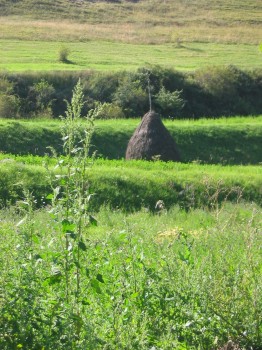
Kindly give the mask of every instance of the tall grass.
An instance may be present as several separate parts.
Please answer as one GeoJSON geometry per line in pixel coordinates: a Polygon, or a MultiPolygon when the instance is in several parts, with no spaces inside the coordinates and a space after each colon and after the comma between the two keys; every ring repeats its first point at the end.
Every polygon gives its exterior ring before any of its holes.
{"type": "MultiPolygon", "coordinates": [[[[0,245],[1,283],[0,345],[3,350],[22,348],[38,349],[42,348],[71,349],[146,349],[154,347],[168,349],[218,349],[230,340],[242,348],[261,350],[261,300],[262,290],[260,274],[261,268],[261,241],[259,217],[260,208],[253,205],[239,206],[225,205],[219,213],[198,210],[187,213],[175,207],[170,211],[154,215],[144,212],[138,212],[127,216],[120,212],[112,212],[105,208],[96,216],[99,225],[84,229],[83,236],[87,245],[79,262],[83,288],[78,314],[64,296],[63,249],[64,243],[59,230],[59,224],[44,211],[31,213],[19,205],[1,213],[0,229],[1,233],[0,245]]],[[[73,286],[75,280],[74,267],[69,273],[69,283],[73,286]]]]}

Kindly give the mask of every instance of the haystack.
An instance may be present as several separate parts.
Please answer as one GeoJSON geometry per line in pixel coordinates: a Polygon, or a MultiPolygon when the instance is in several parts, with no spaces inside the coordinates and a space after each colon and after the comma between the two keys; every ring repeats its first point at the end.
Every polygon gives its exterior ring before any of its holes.
{"type": "Polygon", "coordinates": [[[135,131],[128,144],[126,152],[126,159],[141,159],[150,160],[159,159],[163,161],[179,161],[180,157],[177,149],[177,145],[167,129],[166,129],[161,120],[159,115],[152,110],[144,115],[140,124],[135,131]]]}

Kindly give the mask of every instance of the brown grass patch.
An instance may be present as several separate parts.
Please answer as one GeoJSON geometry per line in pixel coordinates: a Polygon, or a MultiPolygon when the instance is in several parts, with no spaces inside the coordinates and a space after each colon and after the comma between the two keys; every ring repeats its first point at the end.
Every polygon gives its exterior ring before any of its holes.
{"type": "Polygon", "coordinates": [[[0,17],[0,39],[6,39],[52,41],[78,41],[101,40],[109,40],[118,41],[126,43],[151,44],[186,42],[202,42],[259,44],[262,36],[262,27],[255,25],[250,25],[246,23],[240,23],[229,26],[217,25],[213,25],[206,22],[184,23],[177,21],[168,25],[165,23],[153,23],[144,18],[139,22],[117,23],[118,22],[106,23],[79,23],[66,20],[25,20],[18,17],[0,17]]]}

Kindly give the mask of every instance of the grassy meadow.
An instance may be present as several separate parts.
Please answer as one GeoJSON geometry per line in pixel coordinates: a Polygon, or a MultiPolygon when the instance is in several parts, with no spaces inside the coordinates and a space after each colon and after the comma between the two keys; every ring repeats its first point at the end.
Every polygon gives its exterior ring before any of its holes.
{"type": "MultiPolygon", "coordinates": [[[[158,200],[163,200],[167,209],[177,204],[187,209],[198,207],[207,208],[227,199],[233,202],[244,200],[262,205],[262,172],[260,166],[231,166],[191,164],[136,161],[112,160],[97,159],[86,173],[86,180],[89,179],[91,192],[94,196],[91,204],[92,210],[98,210],[102,205],[107,205],[113,210],[117,209],[127,211],[139,210],[144,207],[153,211],[158,200]]],[[[28,156],[22,156],[2,155],[0,159],[1,189],[1,207],[11,204],[18,200],[22,200],[25,194],[24,188],[36,197],[38,207],[47,202],[45,199],[51,190],[48,173],[43,165],[46,161],[52,170],[55,164],[48,158],[28,156]]],[[[59,172],[65,175],[67,171],[62,167],[53,172],[59,177],[59,172]]]]}
{"type": "MultiPolygon", "coordinates": [[[[230,344],[237,349],[261,350],[261,287],[261,214],[262,186],[261,165],[209,165],[189,163],[157,162],[91,159],[86,156],[91,141],[89,132],[94,132],[92,121],[83,125],[89,130],[82,138],[83,122],[79,115],[69,118],[79,110],[72,107],[63,124],[63,133],[58,140],[63,146],[65,155],[55,157],[36,157],[30,154],[25,156],[2,154],[0,161],[1,218],[0,223],[0,264],[2,273],[0,279],[0,341],[1,349],[72,349],[76,350],[99,349],[161,349],[202,350],[219,349],[230,344]]],[[[239,129],[254,126],[257,131],[262,118],[240,118],[233,119],[195,121],[192,126],[202,128],[221,127],[221,132],[228,127],[239,129]]],[[[60,122],[47,120],[17,122],[4,120],[1,127],[14,125],[17,136],[22,123],[33,129],[45,126],[42,137],[49,135],[48,130],[57,129],[60,122]]],[[[109,126],[121,125],[121,121],[97,121],[98,127],[109,126]]],[[[190,121],[176,121],[173,125],[187,128],[190,121]]],[[[135,126],[138,120],[125,120],[126,127],[135,126]]],[[[25,133],[21,136],[12,139],[14,143],[25,138],[25,133]]]]}
{"type": "Polygon", "coordinates": [[[93,70],[92,69],[105,71],[128,70],[134,70],[142,66],[154,65],[158,65],[166,67],[172,67],[178,70],[193,70],[211,65],[228,65],[233,64],[243,69],[262,68],[262,53],[258,50],[258,45],[242,44],[190,43],[181,44],[178,48],[175,44],[150,45],[104,41],[70,42],[66,43],[54,41],[44,41],[6,40],[0,39],[0,69],[17,72],[26,71],[73,70],[79,71],[82,70],[93,70]],[[59,62],[59,50],[65,45],[71,52],[68,57],[70,61],[69,63],[59,62]]]}
{"type": "Polygon", "coordinates": [[[259,49],[262,35],[261,22],[261,5],[251,0],[239,2],[235,0],[226,5],[224,1],[211,1],[203,0],[197,5],[193,2],[180,0],[175,3],[169,0],[163,2],[155,1],[141,1],[137,3],[123,2],[119,3],[91,2],[84,2],[69,3],[63,0],[55,3],[46,0],[38,4],[30,0],[19,1],[10,5],[8,1],[2,0],[0,4],[1,13],[0,20],[0,69],[6,69],[12,71],[43,70],[84,70],[88,69],[109,70],[134,69],[146,64],[156,64],[181,70],[192,70],[206,66],[233,64],[242,68],[261,68],[261,53],[259,49]],[[69,57],[71,64],[58,63],[58,50],[61,45],[66,45],[71,52],[69,57]]]}
{"type": "Polygon", "coordinates": [[[236,348],[261,350],[261,344],[261,235],[260,208],[254,205],[225,205],[221,211],[196,210],[188,212],[175,206],[171,211],[154,214],[144,211],[126,215],[119,211],[110,212],[104,207],[94,216],[98,226],[93,224],[85,228],[80,242],[75,242],[73,233],[68,233],[68,247],[64,238],[66,223],[58,220],[44,211],[33,211],[24,203],[17,203],[17,207],[1,211],[0,232],[1,297],[0,334],[1,349],[6,350],[21,348],[28,349],[137,349],[141,350],[150,348],[163,349],[221,349],[229,340],[236,348]],[[76,276],[81,270],[81,280],[76,283],[76,276]],[[76,246],[81,247],[77,257],[76,246]]]}
{"type": "MultiPolygon", "coordinates": [[[[262,162],[261,153],[261,141],[262,137],[261,133],[262,117],[259,116],[255,117],[242,117],[211,119],[189,120],[165,120],[164,123],[167,128],[176,141],[183,162],[195,162],[205,164],[244,165],[251,164],[256,165],[262,162]]],[[[18,155],[26,155],[30,154],[43,156],[51,151],[47,148],[51,146],[58,152],[62,152],[61,131],[61,122],[58,120],[46,120],[40,119],[15,121],[11,120],[0,119],[0,150],[3,154],[8,153],[12,153],[18,155]]],[[[97,157],[111,159],[120,159],[124,158],[126,149],[129,139],[140,122],[138,119],[118,119],[114,120],[96,120],[94,134],[92,140],[92,151],[97,151],[97,157]]],[[[83,128],[86,123],[82,123],[83,128]]]]}
{"type": "Polygon", "coordinates": [[[113,3],[101,1],[81,1],[70,2],[63,0],[57,1],[45,0],[40,3],[30,0],[24,0],[10,4],[8,0],[0,0],[1,15],[1,37],[8,39],[38,39],[44,41],[84,41],[98,39],[138,43],[148,43],[193,42],[209,42],[259,44],[261,40],[261,3],[251,0],[233,0],[229,3],[222,0],[202,0],[197,2],[181,0],[176,1],[166,0],[161,2],[154,0],[146,1],[113,3]]]}
{"type": "MultiPolygon", "coordinates": [[[[0,1],[0,91],[2,114],[8,116],[0,121],[0,350],[262,350],[262,167],[262,116],[254,112],[252,101],[259,99],[260,73],[249,75],[236,69],[212,73],[217,67],[232,65],[250,71],[259,72],[262,67],[262,3],[254,0],[149,0],[131,1],[41,0],[0,1]],[[188,74],[188,99],[192,98],[198,111],[202,111],[199,89],[208,101],[226,106],[232,104],[232,94],[245,115],[217,119],[181,120],[164,120],[165,125],[176,141],[182,158],[182,163],[123,159],[128,140],[141,120],[135,119],[83,120],[81,116],[84,94],[80,84],[76,85],[63,122],[50,117],[54,91],[63,109],[63,94],[71,95],[71,88],[78,70],[80,75],[96,70],[106,72],[121,71],[134,72],[138,67],[154,65],[185,71],[196,71],[196,80],[188,74]],[[70,51],[65,63],[58,60],[62,46],[70,51]],[[254,99],[246,99],[247,91],[254,99]],[[201,72],[196,70],[212,66],[201,72]]],[[[109,93],[104,85],[110,75],[85,79],[90,106],[109,93]]],[[[175,91],[185,77],[166,71],[155,72],[156,81],[161,85],[165,79],[175,91]]],[[[135,76],[124,87],[131,83],[138,97],[129,100],[134,102],[144,90],[137,86],[135,76]]],[[[119,82],[117,75],[111,76],[116,88],[109,101],[114,105],[117,92],[119,82]]]]}

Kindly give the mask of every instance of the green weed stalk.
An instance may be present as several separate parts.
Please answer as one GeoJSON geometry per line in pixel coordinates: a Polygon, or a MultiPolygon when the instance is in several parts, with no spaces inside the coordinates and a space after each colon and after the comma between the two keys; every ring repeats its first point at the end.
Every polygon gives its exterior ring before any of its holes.
{"type": "Polygon", "coordinates": [[[94,125],[91,113],[86,118],[85,128],[83,130],[83,118],[81,114],[84,103],[84,97],[80,79],[73,91],[71,102],[67,102],[67,110],[64,117],[61,117],[62,123],[63,157],[56,157],[57,162],[53,179],[51,181],[53,192],[47,198],[52,200],[51,213],[54,218],[60,224],[61,242],[63,246],[62,271],[58,268],[57,274],[63,276],[56,281],[63,283],[65,290],[64,299],[69,308],[75,328],[73,336],[75,342],[79,340],[82,327],[84,323],[81,317],[81,309],[83,305],[82,285],[81,280],[84,269],[81,263],[81,258],[88,249],[83,233],[89,225],[96,223],[95,219],[89,214],[89,202],[91,197],[88,180],[86,176],[86,170],[92,164],[92,160],[89,156],[91,138],[94,130],[94,125]]]}

